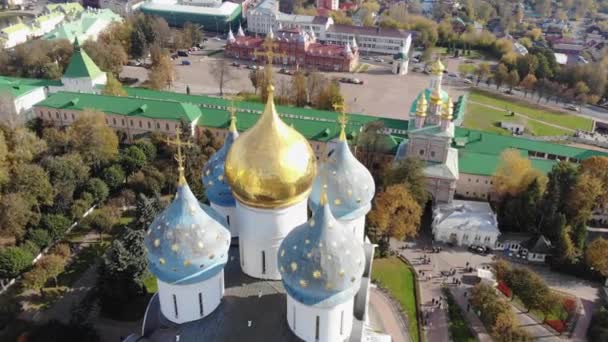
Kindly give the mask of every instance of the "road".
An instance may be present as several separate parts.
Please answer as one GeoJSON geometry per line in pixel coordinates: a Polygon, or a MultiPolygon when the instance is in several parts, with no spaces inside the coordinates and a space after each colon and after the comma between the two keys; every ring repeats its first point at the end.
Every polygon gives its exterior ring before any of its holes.
{"type": "Polygon", "coordinates": [[[407,332],[407,328],[400,323],[398,316],[400,313],[396,312],[390,302],[390,299],[385,296],[381,291],[374,287],[370,290],[369,309],[369,317],[372,327],[383,331],[392,337],[392,342],[410,342],[410,338],[407,332]]]}

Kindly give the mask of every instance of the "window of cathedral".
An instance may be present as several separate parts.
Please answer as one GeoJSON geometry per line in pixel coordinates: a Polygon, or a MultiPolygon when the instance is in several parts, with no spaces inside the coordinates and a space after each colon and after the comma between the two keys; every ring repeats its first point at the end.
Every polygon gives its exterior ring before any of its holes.
{"type": "Polygon", "coordinates": [[[178,309],[176,296],[177,295],[173,294],[173,298],[174,310],[175,318],[178,318],[178,309]]]}
{"type": "Polygon", "coordinates": [[[424,155],[424,151],[422,148],[419,152],[419,153],[421,156],[424,155]]]}
{"type": "Polygon", "coordinates": [[[262,253],[262,274],[265,274],[266,272],[266,265],[265,261],[266,261],[265,251],[260,252],[262,253]]]}
{"type": "Polygon", "coordinates": [[[199,304],[199,312],[201,317],[204,316],[204,312],[203,301],[202,293],[199,292],[198,294],[199,304]]]}
{"type": "Polygon", "coordinates": [[[295,332],[296,330],[296,309],[294,304],[292,308],[293,316],[293,328],[295,332]]]}
{"type": "Polygon", "coordinates": [[[315,338],[317,342],[319,339],[320,321],[320,317],[318,316],[316,316],[316,321],[315,334],[315,338]]]}
{"type": "Polygon", "coordinates": [[[431,151],[430,153],[431,157],[435,157],[435,151],[431,151]]]}
{"type": "Polygon", "coordinates": [[[340,320],[340,335],[343,335],[343,326],[344,314],[344,310],[341,311],[340,320]]]}

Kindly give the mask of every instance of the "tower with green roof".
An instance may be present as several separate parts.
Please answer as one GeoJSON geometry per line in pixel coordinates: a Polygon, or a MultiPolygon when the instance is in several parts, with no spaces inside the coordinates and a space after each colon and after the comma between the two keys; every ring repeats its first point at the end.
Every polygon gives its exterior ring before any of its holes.
{"type": "Polygon", "coordinates": [[[63,84],[63,90],[69,91],[94,93],[98,92],[97,85],[105,85],[107,81],[106,73],[101,70],[81,47],[77,38],[74,43],[74,51],[69,64],[61,80],[63,84]]]}

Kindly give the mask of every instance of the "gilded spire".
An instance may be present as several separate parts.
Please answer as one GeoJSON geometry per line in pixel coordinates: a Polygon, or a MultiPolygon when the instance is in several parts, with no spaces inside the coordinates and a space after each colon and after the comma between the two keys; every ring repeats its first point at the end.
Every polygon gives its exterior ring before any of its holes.
{"type": "Polygon", "coordinates": [[[233,133],[237,132],[236,121],[237,121],[236,116],[236,108],[234,105],[234,101],[232,101],[230,107],[228,108],[230,113],[230,122],[229,131],[233,133]]]}
{"type": "Polygon", "coordinates": [[[346,107],[343,101],[341,103],[337,103],[333,104],[333,107],[335,111],[340,113],[338,120],[340,124],[341,129],[340,130],[339,140],[342,141],[346,141],[346,135],[345,130],[347,122],[348,121],[346,111],[346,107]]]}
{"type": "Polygon", "coordinates": [[[453,117],[453,102],[451,97],[448,97],[448,101],[447,102],[443,107],[442,119],[451,120],[453,117]]]}
{"type": "Polygon", "coordinates": [[[422,93],[419,98],[417,102],[416,111],[416,116],[423,117],[425,117],[427,114],[427,101],[424,93],[422,93]]]}
{"type": "Polygon", "coordinates": [[[444,70],[445,72],[445,67],[443,63],[441,61],[439,56],[431,66],[431,73],[435,75],[443,75],[444,70]]]}
{"type": "Polygon", "coordinates": [[[269,33],[265,40],[262,44],[264,51],[261,52],[257,50],[253,52],[254,56],[259,57],[265,57],[267,64],[265,70],[267,74],[266,80],[268,84],[268,91],[270,97],[271,89],[274,90],[274,88],[272,85],[272,66],[275,57],[286,57],[286,53],[275,52],[274,50],[280,45],[273,41],[273,36],[269,33]]]}
{"type": "Polygon", "coordinates": [[[177,148],[177,153],[175,156],[175,160],[177,161],[178,165],[179,178],[178,179],[178,185],[182,185],[186,184],[185,171],[184,164],[185,158],[182,152],[182,146],[191,146],[190,142],[181,142],[181,132],[182,134],[181,128],[178,127],[176,130],[176,139],[172,140],[168,138],[166,143],[170,145],[175,145],[177,148]]]}

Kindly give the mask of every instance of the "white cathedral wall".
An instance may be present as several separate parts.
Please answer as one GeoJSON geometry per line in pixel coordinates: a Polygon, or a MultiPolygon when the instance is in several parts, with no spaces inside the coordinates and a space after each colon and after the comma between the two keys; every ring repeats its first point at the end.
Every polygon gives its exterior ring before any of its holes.
{"type": "Polygon", "coordinates": [[[228,223],[228,228],[230,232],[232,238],[238,237],[238,226],[236,222],[235,207],[229,207],[223,206],[210,202],[211,207],[226,219],[228,223]]]}
{"type": "Polygon", "coordinates": [[[194,284],[184,285],[174,285],[157,280],[158,288],[158,294],[160,303],[161,311],[166,318],[175,323],[180,324],[200,319],[210,314],[217,308],[220,303],[224,293],[224,274],[223,270],[216,275],[206,280],[194,284]]]}
{"type": "Polygon", "coordinates": [[[278,209],[262,209],[249,207],[237,201],[235,212],[238,224],[241,267],[244,273],[255,278],[280,280],[281,276],[278,269],[277,256],[280,244],[289,232],[299,225],[307,222],[307,198],[289,207],[278,209]]]}
{"type": "Polygon", "coordinates": [[[354,299],[352,298],[346,302],[329,308],[321,308],[305,305],[292,298],[288,293],[287,296],[287,318],[288,324],[293,333],[304,341],[319,342],[337,342],[347,340],[352,330],[353,318],[354,299]],[[319,324],[317,328],[317,316],[319,324]]]}
{"type": "Polygon", "coordinates": [[[347,230],[352,233],[356,240],[363,243],[365,238],[365,225],[366,215],[361,215],[360,217],[348,220],[339,220],[339,222],[343,224],[347,230]]]}

